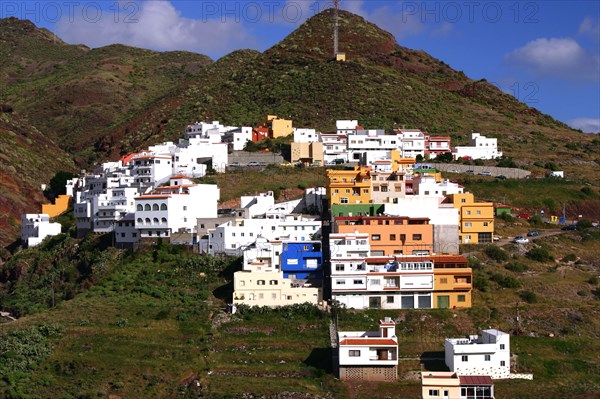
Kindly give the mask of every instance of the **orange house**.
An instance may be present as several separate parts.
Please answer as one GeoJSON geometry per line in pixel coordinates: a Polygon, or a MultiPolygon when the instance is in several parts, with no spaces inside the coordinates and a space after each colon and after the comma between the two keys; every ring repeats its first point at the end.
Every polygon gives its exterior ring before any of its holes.
{"type": "Polygon", "coordinates": [[[472,305],[472,271],[465,256],[449,255],[440,255],[434,257],[434,291],[433,304],[434,308],[470,308],[472,305]]]}
{"type": "Polygon", "coordinates": [[[370,194],[371,184],[370,167],[358,166],[351,170],[340,170],[328,169],[326,172],[327,183],[326,184],[326,194],[330,205],[339,204],[367,204],[371,202],[371,192],[370,194]]]}
{"type": "Polygon", "coordinates": [[[342,216],[334,218],[334,232],[339,233],[352,233],[356,231],[369,234],[369,239],[371,250],[371,256],[415,255],[429,255],[433,253],[433,225],[429,224],[429,218],[416,218],[393,216],[342,216]]]}

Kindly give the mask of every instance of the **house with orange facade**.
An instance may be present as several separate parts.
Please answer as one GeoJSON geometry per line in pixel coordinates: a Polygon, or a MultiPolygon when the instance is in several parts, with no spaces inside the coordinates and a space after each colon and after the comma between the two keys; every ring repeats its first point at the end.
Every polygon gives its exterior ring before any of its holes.
{"type": "Polygon", "coordinates": [[[367,204],[371,202],[371,167],[357,166],[350,170],[340,170],[328,169],[326,172],[327,183],[326,184],[326,194],[329,205],[340,204],[367,204]]]}
{"type": "Polygon", "coordinates": [[[370,243],[372,256],[415,255],[428,255],[433,253],[433,225],[429,224],[429,218],[412,218],[404,216],[339,216],[334,218],[333,230],[337,233],[346,233],[359,232],[368,234],[370,243]]]}

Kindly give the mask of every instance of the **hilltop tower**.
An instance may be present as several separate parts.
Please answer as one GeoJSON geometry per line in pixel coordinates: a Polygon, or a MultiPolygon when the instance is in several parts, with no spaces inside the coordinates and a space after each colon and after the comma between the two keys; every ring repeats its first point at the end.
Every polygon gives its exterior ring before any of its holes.
{"type": "Polygon", "coordinates": [[[334,58],[338,61],[345,61],[345,53],[340,53],[339,50],[339,12],[339,4],[340,0],[334,0],[334,37],[333,35],[334,43],[334,58]]]}

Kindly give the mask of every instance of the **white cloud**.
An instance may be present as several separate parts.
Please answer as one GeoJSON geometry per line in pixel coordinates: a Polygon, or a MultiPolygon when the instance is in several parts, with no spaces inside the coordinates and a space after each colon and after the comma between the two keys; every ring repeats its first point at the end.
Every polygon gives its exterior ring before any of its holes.
{"type": "Polygon", "coordinates": [[[579,27],[578,34],[583,35],[589,36],[596,40],[600,40],[600,21],[598,18],[594,18],[587,15],[581,23],[579,27]]]}
{"type": "Polygon", "coordinates": [[[532,70],[535,75],[542,76],[552,76],[579,79],[587,79],[596,80],[600,79],[600,56],[590,54],[574,40],[570,38],[540,38],[529,42],[524,46],[513,51],[505,57],[506,61],[532,70]]]}
{"type": "Polygon", "coordinates": [[[443,22],[439,27],[433,30],[432,29],[431,35],[434,37],[439,37],[437,38],[445,37],[449,36],[453,31],[454,25],[448,22],[443,22]]]}
{"type": "Polygon", "coordinates": [[[139,7],[129,20],[123,15],[116,19],[114,13],[103,13],[98,21],[94,21],[89,18],[85,18],[83,13],[76,13],[76,18],[63,17],[56,23],[55,33],[68,43],[84,44],[93,47],[99,47],[115,43],[119,43],[143,48],[147,48],[164,51],[173,50],[186,50],[218,57],[240,48],[251,48],[256,47],[256,41],[246,28],[232,18],[223,20],[219,18],[199,20],[184,17],[175,8],[170,1],[157,1],[153,0],[137,3],[139,7]]]}
{"type": "Polygon", "coordinates": [[[408,36],[420,34],[427,29],[426,25],[422,20],[422,16],[411,8],[408,8],[406,13],[395,11],[389,6],[385,5],[374,9],[370,12],[365,9],[363,1],[349,1],[340,3],[340,7],[346,10],[361,16],[370,22],[393,34],[397,40],[408,36]]]}
{"type": "Polygon", "coordinates": [[[576,129],[579,129],[586,133],[600,133],[600,118],[576,118],[567,122],[568,125],[576,129]]]}

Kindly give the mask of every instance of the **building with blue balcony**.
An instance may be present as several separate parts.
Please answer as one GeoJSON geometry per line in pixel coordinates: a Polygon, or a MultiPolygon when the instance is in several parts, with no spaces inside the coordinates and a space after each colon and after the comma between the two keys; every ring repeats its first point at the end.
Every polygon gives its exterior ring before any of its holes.
{"type": "Polygon", "coordinates": [[[322,280],[322,263],[323,259],[322,250],[322,245],[320,241],[305,241],[303,242],[285,242],[282,244],[281,263],[281,269],[284,273],[284,277],[299,280],[322,280]]]}

